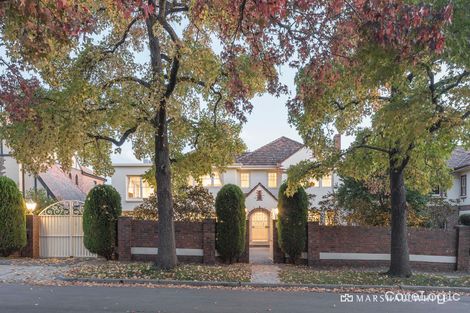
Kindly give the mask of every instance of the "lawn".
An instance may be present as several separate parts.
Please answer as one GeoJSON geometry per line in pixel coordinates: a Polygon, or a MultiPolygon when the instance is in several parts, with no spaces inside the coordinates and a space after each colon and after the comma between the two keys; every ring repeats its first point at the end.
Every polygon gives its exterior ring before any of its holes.
{"type": "Polygon", "coordinates": [[[251,275],[251,270],[249,264],[215,265],[187,264],[177,266],[174,270],[166,271],[157,268],[151,263],[147,263],[137,262],[129,263],[109,261],[104,263],[96,264],[84,264],[72,268],[66,273],[66,277],[77,278],[102,278],[125,279],[149,279],[172,280],[205,281],[215,281],[246,282],[250,281],[251,275]]]}
{"type": "Polygon", "coordinates": [[[288,283],[317,284],[343,284],[366,285],[402,285],[425,286],[443,286],[470,287],[470,275],[463,275],[447,276],[442,274],[416,273],[411,278],[391,278],[378,271],[372,271],[343,269],[321,270],[303,266],[294,266],[286,265],[281,268],[280,275],[281,282],[288,283]]]}

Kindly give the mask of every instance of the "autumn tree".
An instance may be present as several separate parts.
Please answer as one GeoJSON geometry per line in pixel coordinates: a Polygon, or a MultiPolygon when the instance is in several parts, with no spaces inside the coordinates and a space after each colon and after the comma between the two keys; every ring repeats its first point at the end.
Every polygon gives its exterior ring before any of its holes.
{"type": "MultiPolygon", "coordinates": [[[[7,54],[1,59],[3,72],[0,78],[0,102],[4,110],[1,116],[1,134],[11,148],[13,156],[34,174],[58,160],[65,168],[70,166],[72,155],[77,154],[83,164],[91,165],[98,173],[109,174],[111,170],[110,154],[127,141],[132,142],[136,157],[140,159],[148,157],[154,160],[160,239],[158,266],[169,269],[177,263],[173,220],[172,181],[185,182],[189,175],[196,177],[210,172],[212,166],[223,167],[245,148],[239,137],[240,125],[245,119],[244,113],[251,110],[250,98],[275,83],[275,72],[272,66],[255,55],[228,45],[221,49],[215,49],[214,38],[228,38],[224,31],[229,29],[210,17],[221,8],[206,5],[203,1],[133,1],[129,0],[111,1],[77,0],[65,1],[0,1],[1,39],[7,54]]],[[[230,24],[236,34],[236,16],[225,16],[223,21],[230,24]]]]}
{"type": "Polygon", "coordinates": [[[315,162],[304,162],[291,170],[289,180],[293,186],[311,176],[318,177],[335,168],[357,179],[364,179],[384,168],[388,173],[391,202],[391,260],[388,275],[404,277],[411,275],[407,237],[407,223],[406,184],[421,192],[429,192],[435,185],[450,186],[450,171],[445,163],[458,143],[470,144],[469,70],[470,54],[468,38],[470,31],[470,15],[465,1],[454,1],[451,6],[445,1],[429,1],[416,5],[411,1],[378,1],[354,1],[360,6],[344,1],[345,5],[332,29],[332,36],[348,36],[348,45],[324,52],[329,54],[328,59],[312,58],[302,69],[296,78],[297,96],[289,102],[290,118],[316,157],[315,162]],[[356,136],[356,140],[346,151],[336,152],[331,137],[334,131],[356,136]]]}

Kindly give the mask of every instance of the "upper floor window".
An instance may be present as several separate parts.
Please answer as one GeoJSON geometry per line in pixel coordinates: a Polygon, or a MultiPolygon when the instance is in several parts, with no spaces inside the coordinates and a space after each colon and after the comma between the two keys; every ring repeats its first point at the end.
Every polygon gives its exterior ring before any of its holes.
{"type": "Polygon", "coordinates": [[[277,188],[277,173],[273,172],[274,173],[268,173],[268,187],[271,188],[277,188]]]}
{"type": "Polygon", "coordinates": [[[331,187],[332,185],[332,176],[330,173],[329,175],[322,177],[321,181],[322,185],[322,187],[331,187]]]}
{"type": "Polygon", "coordinates": [[[242,188],[246,188],[250,187],[250,174],[248,173],[241,173],[240,176],[240,184],[242,188]]]}
{"type": "Polygon", "coordinates": [[[140,199],[147,198],[154,193],[154,191],[147,181],[146,181],[140,176],[128,176],[128,180],[127,197],[129,199],[140,199]]]}
{"type": "Polygon", "coordinates": [[[217,172],[214,173],[210,175],[205,175],[201,177],[201,181],[203,186],[206,187],[218,187],[222,185],[221,181],[220,176],[217,172]]]}
{"type": "Polygon", "coordinates": [[[467,175],[462,175],[460,179],[460,196],[467,196],[467,175]]]}
{"type": "Polygon", "coordinates": [[[78,175],[75,175],[75,184],[78,185],[79,185],[79,182],[78,175]]]}
{"type": "Polygon", "coordinates": [[[308,180],[307,187],[319,187],[319,181],[317,179],[313,178],[309,178],[308,180]]]}

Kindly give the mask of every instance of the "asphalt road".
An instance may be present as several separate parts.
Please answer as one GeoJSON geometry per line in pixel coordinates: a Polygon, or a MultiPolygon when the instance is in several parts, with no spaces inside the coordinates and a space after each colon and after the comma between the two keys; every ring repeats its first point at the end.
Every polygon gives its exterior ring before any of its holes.
{"type": "Polygon", "coordinates": [[[163,312],[188,313],[192,312],[217,313],[234,312],[238,313],[251,312],[283,312],[287,313],[314,312],[324,313],[329,312],[365,313],[374,312],[388,313],[397,312],[423,312],[427,313],[438,312],[452,313],[457,312],[470,312],[470,297],[461,297],[459,301],[442,304],[432,303],[388,303],[366,302],[358,303],[356,298],[354,303],[340,303],[340,294],[330,293],[296,292],[281,292],[253,290],[207,289],[119,287],[80,287],[76,286],[62,287],[44,287],[0,284],[0,313],[48,313],[63,312],[67,313],[84,312],[163,312]]]}

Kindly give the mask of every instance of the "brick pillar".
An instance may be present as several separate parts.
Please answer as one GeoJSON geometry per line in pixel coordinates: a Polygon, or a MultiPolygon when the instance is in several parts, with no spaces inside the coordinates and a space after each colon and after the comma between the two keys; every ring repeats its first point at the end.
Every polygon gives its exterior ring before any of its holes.
{"type": "Polygon", "coordinates": [[[244,251],[238,259],[238,262],[243,263],[249,263],[249,249],[250,251],[249,242],[249,233],[250,231],[248,227],[249,226],[249,222],[247,219],[246,224],[246,232],[245,245],[245,249],[244,251]]]}
{"type": "Polygon", "coordinates": [[[132,217],[119,217],[118,222],[118,259],[121,261],[129,261],[132,259],[131,250],[131,246],[132,224],[132,217]]]}
{"type": "Polygon", "coordinates": [[[320,243],[320,235],[319,237],[320,227],[318,223],[319,222],[308,222],[307,242],[308,243],[307,250],[308,265],[313,266],[319,263],[320,259],[319,257],[320,243]]]}
{"type": "Polygon", "coordinates": [[[216,232],[215,225],[215,219],[208,219],[203,221],[203,227],[203,264],[215,264],[216,259],[215,254],[216,249],[215,246],[215,230],[216,232]]]}
{"type": "Polygon", "coordinates": [[[39,217],[32,215],[26,215],[26,227],[27,243],[25,247],[20,250],[19,254],[22,257],[39,258],[39,217]]]}
{"type": "Polygon", "coordinates": [[[470,226],[458,225],[456,228],[458,240],[457,255],[457,271],[465,271],[470,272],[470,226]]]}
{"type": "Polygon", "coordinates": [[[273,220],[273,262],[276,263],[285,263],[286,261],[285,255],[280,248],[278,241],[278,235],[277,224],[277,220],[273,220]]]}

